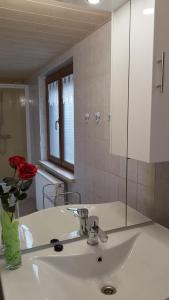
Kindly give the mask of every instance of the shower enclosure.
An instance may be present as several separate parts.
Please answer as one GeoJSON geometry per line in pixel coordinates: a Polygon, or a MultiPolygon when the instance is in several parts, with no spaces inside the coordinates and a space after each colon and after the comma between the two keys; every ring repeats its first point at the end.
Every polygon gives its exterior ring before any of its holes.
{"type": "Polygon", "coordinates": [[[20,155],[26,157],[27,155],[26,118],[26,107],[25,88],[19,87],[12,85],[0,85],[0,182],[3,177],[12,175],[11,170],[8,165],[8,157],[15,155],[20,155]]]}

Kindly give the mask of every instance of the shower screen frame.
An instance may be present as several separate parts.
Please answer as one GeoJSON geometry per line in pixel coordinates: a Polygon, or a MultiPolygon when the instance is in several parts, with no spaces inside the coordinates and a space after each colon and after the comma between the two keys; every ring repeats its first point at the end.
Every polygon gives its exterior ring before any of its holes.
{"type": "Polygon", "coordinates": [[[19,89],[24,90],[25,100],[25,108],[26,130],[26,156],[27,156],[26,158],[28,162],[31,162],[32,157],[31,156],[31,140],[30,123],[30,109],[29,92],[29,85],[21,84],[8,84],[0,83],[0,89],[19,89]]]}

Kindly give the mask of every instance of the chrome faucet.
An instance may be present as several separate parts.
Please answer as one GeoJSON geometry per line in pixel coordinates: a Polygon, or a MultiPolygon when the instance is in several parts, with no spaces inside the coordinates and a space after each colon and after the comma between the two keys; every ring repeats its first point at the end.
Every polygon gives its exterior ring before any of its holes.
{"type": "Polygon", "coordinates": [[[89,232],[87,230],[88,214],[88,209],[84,208],[73,208],[69,207],[71,208],[67,208],[67,210],[73,212],[73,214],[79,218],[80,226],[80,231],[79,229],[80,235],[85,235],[89,232]]]}
{"type": "Polygon", "coordinates": [[[90,245],[97,245],[99,242],[99,240],[104,243],[107,242],[108,238],[107,234],[99,227],[99,218],[96,216],[92,216],[88,217],[88,209],[84,208],[67,208],[67,210],[73,212],[75,216],[76,216],[79,218],[80,224],[80,235],[88,235],[88,238],[87,243],[90,245]]]}

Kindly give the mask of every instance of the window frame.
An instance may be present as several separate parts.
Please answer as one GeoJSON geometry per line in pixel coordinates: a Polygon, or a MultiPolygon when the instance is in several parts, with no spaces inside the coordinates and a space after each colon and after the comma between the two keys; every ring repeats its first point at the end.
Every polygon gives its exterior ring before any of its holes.
{"type": "Polygon", "coordinates": [[[64,67],[63,67],[57,71],[53,72],[53,73],[46,77],[46,107],[47,133],[47,155],[48,161],[49,161],[69,171],[74,172],[74,164],[72,164],[64,160],[64,123],[63,102],[63,98],[62,93],[63,91],[62,86],[63,88],[62,81],[63,77],[73,74],[73,63],[72,63],[68,65],[64,67]],[[59,99],[59,139],[60,157],[59,159],[51,155],[50,148],[50,141],[49,120],[49,114],[48,93],[48,84],[53,83],[51,82],[58,81],[59,99]]]}

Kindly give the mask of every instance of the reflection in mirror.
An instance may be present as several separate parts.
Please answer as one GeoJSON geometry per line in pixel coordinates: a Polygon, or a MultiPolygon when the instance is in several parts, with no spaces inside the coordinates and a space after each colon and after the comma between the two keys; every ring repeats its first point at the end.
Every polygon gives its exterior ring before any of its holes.
{"type": "MultiPolygon", "coordinates": [[[[125,176],[119,180],[119,200],[122,200],[121,195],[124,190],[124,201],[126,200],[128,206],[126,208],[126,225],[129,226],[139,223],[145,222],[148,220],[142,213],[137,210],[136,206],[132,206],[132,198],[129,193],[131,188],[130,183],[130,177],[128,172],[131,161],[127,159],[128,157],[128,149],[129,143],[128,136],[129,136],[128,132],[129,124],[128,126],[130,104],[129,99],[130,94],[129,87],[130,89],[129,81],[130,77],[131,79],[130,70],[131,43],[130,38],[132,33],[130,32],[131,26],[131,21],[130,17],[132,4],[131,1],[128,1],[125,3],[113,13],[112,32],[112,45],[111,49],[112,51],[111,88],[111,153],[118,156],[119,154],[121,157],[121,163],[123,159],[125,176]]],[[[135,39],[133,39],[133,43],[135,43],[135,39]]],[[[132,173],[133,177],[135,175],[132,173]]]]}
{"type": "Polygon", "coordinates": [[[24,156],[29,162],[38,165],[38,172],[25,200],[19,201],[20,236],[22,249],[29,248],[50,243],[51,239],[57,238],[61,240],[76,236],[82,225],[83,208],[87,208],[89,216],[99,217],[99,225],[103,231],[126,226],[126,164],[127,142],[127,120],[129,48],[130,1],[103,1],[96,7],[91,6],[85,1],[35,1],[17,0],[16,4],[11,1],[3,3],[2,12],[6,12],[0,22],[0,29],[2,36],[0,48],[1,57],[0,66],[1,71],[0,78],[0,157],[1,164],[0,179],[11,176],[11,170],[8,164],[8,157],[15,155],[24,156]],[[67,210],[68,206],[75,210],[67,210]]]}

